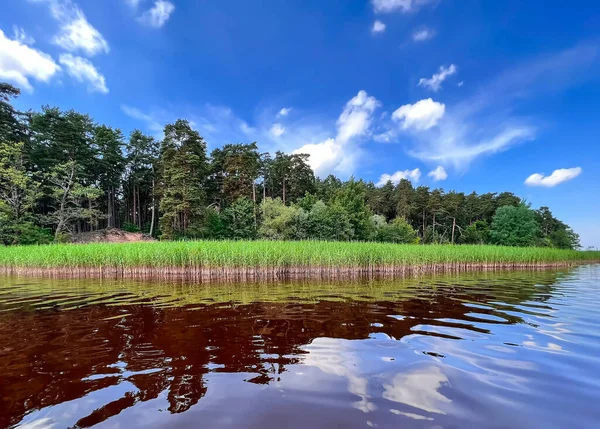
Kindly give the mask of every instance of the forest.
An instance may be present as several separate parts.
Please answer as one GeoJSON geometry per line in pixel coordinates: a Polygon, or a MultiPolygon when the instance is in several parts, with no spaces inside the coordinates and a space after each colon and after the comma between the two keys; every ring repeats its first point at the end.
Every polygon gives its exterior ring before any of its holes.
{"type": "Polygon", "coordinates": [[[180,119],[165,127],[161,140],[134,129],[127,137],[121,130],[97,123],[87,114],[43,105],[40,111],[19,111],[12,104],[21,91],[8,83],[0,83],[0,240],[4,245],[39,244],[68,241],[72,234],[112,227],[144,232],[161,240],[235,239],[365,241],[404,243],[495,244],[513,246],[531,246],[579,249],[579,237],[569,226],[554,217],[548,207],[533,209],[527,202],[510,192],[470,194],[418,186],[405,179],[396,184],[391,181],[382,186],[352,178],[344,182],[332,175],[323,179],[315,176],[308,163],[308,154],[261,153],[256,142],[227,144],[208,153],[206,142],[187,120],[180,119]]]}

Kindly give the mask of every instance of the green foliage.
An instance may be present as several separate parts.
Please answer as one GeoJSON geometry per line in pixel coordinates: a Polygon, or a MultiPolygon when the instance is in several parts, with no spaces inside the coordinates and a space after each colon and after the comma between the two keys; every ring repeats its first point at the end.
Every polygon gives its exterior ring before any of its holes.
{"type": "Polygon", "coordinates": [[[211,238],[216,239],[265,237],[271,239],[411,242],[480,244],[493,243],[579,249],[579,237],[568,225],[555,218],[546,206],[534,212],[539,231],[531,238],[530,215],[525,225],[495,215],[500,207],[520,208],[523,201],[511,192],[477,194],[416,187],[409,180],[389,181],[382,186],[352,178],[345,182],[331,175],[323,179],[315,178],[306,154],[260,153],[257,142],[229,144],[213,150],[209,159],[206,153],[206,142],[186,120],[178,120],[164,128],[163,137],[154,138],[134,129],[126,143],[121,130],[95,122],[89,115],[45,105],[37,112],[19,112],[11,103],[21,92],[10,84],[0,82],[0,196],[1,240],[7,244],[46,239],[45,226],[51,226],[57,241],[67,234],[112,227],[146,231],[165,239],[211,238]]]}
{"type": "Polygon", "coordinates": [[[489,238],[489,225],[484,221],[475,221],[464,230],[459,241],[465,244],[484,244],[488,242],[489,238]]]}
{"type": "Polygon", "coordinates": [[[199,237],[203,228],[203,218],[206,199],[204,187],[208,172],[208,165],[205,152],[206,144],[197,131],[193,130],[187,121],[179,120],[172,124],[165,126],[165,138],[163,142],[159,161],[160,169],[160,191],[161,195],[160,208],[160,227],[162,231],[162,238],[166,239],[199,237]]]}
{"type": "Polygon", "coordinates": [[[139,232],[141,231],[139,227],[135,224],[127,222],[126,222],[122,225],[122,229],[128,232],[135,233],[139,232]]]}
{"type": "Polygon", "coordinates": [[[522,203],[518,206],[503,206],[498,208],[494,216],[489,234],[493,244],[508,246],[531,246],[535,244],[537,236],[539,232],[539,226],[536,221],[534,212],[522,203]]]}
{"type": "Polygon", "coordinates": [[[259,231],[260,237],[271,240],[289,240],[295,238],[293,223],[298,209],[293,206],[286,206],[280,198],[266,198],[261,204],[260,208],[262,221],[259,231]]]}
{"type": "Polygon", "coordinates": [[[398,217],[387,223],[384,217],[378,215],[372,216],[372,222],[374,226],[374,231],[373,240],[375,241],[395,243],[402,243],[406,244],[411,243],[415,244],[419,242],[416,231],[412,227],[404,218],[398,217]]]}
{"type": "Polygon", "coordinates": [[[363,181],[355,181],[352,177],[336,194],[332,203],[340,207],[348,216],[353,232],[353,238],[357,240],[368,240],[372,235],[373,230],[371,220],[372,213],[365,200],[366,192],[366,187],[363,181]]]}
{"type": "Polygon", "coordinates": [[[237,239],[255,239],[257,234],[256,225],[255,210],[253,202],[246,197],[240,197],[231,205],[225,209],[224,214],[226,229],[228,238],[237,239]]]}

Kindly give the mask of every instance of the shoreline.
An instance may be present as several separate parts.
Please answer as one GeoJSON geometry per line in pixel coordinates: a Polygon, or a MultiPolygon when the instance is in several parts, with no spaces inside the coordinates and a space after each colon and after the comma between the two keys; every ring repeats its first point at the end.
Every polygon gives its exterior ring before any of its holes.
{"type": "Polygon", "coordinates": [[[570,267],[600,263],[600,260],[574,260],[564,261],[525,263],[441,263],[410,265],[392,265],[363,267],[359,266],[334,267],[314,266],[235,267],[187,267],[175,266],[153,267],[88,267],[82,266],[64,267],[44,267],[0,266],[0,274],[30,277],[63,278],[120,279],[177,279],[192,280],[200,283],[218,281],[252,282],[259,281],[302,280],[311,280],[399,278],[430,274],[464,273],[481,271],[536,270],[570,267]]]}

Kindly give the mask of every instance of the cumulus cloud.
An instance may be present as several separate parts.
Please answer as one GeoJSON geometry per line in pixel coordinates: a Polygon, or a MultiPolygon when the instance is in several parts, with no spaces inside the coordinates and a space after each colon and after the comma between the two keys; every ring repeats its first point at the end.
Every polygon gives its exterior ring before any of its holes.
{"type": "Polygon", "coordinates": [[[167,21],[176,8],[171,2],[164,0],[157,0],[152,8],[144,12],[140,18],[138,18],[139,21],[145,24],[155,28],[159,28],[163,26],[167,21]]]}
{"type": "Polygon", "coordinates": [[[378,20],[376,20],[373,24],[372,29],[372,33],[380,33],[385,31],[386,27],[386,26],[382,21],[378,20]]]}
{"type": "Polygon", "coordinates": [[[407,129],[411,128],[415,130],[427,130],[435,126],[444,115],[445,111],[445,105],[428,98],[419,101],[413,104],[407,104],[402,106],[392,113],[392,119],[399,122],[400,122],[403,129],[407,129]]]}
{"type": "Polygon", "coordinates": [[[106,85],[105,78],[94,66],[89,60],[69,54],[62,54],[59,58],[60,64],[64,66],[67,73],[79,82],[87,84],[87,87],[90,92],[99,92],[105,94],[109,92],[109,91],[106,85]]]}
{"type": "Polygon", "coordinates": [[[273,124],[270,130],[270,133],[275,137],[279,137],[285,133],[285,128],[280,123],[276,123],[274,124],[273,124]]]}
{"type": "Polygon", "coordinates": [[[415,30],[412,35],[412,39],[416,42],[420,42],[428,40],[434,37],[436,33],[433,29],[425,28],[421,28],[416,30],[415,30]]]}
{"type": "Polygon", "coordinates": [[[380,103],[373,97],[369,95],[362,89],[357,95],[347,102],[345,107],[337,121],[337,134],[335,139],[329,138],[320,143],[307,144],[295,150],[294,153],[305,153],[309,155],[309,163],[318,176],[333,171],[344,173],[353,170],[355,158],[359,152],[359,148],[349,148],[353,140],[365,136],[369,131],[372,121],[372,114],[380,103]]]}
{"type": "Polygon", "coordinates": [[[7,80],[19,86],[28,91],[34,90],[29,79],[44,82],[48,82],[56,73],[60,71],[60,67],[49,55],[24,44],[24,40],[10,39],[0,29],[0,80],[7,80]]]}
{"type": "Polygon", "coordinates": [[[433,178],[434,181],[441,181],[446,180],[448,176],[446,171],[443,166],[438,166],[437,168],[433,170],[428,173],[428,176],[433,178]]]}
{"type": "Polygon", "coordinates": [[[375,186],[381,186],[385,185],[389,181],[397,185],[402,179],[407,179],[416,182],[418,182],[421,176],[421,172],[419,168],[414,168],[416,169],[410,170],[397,171],[391,175],[385,173],[381,175],[379,180],[375,186]]]}
{"type": "Polygon", "coordinates": [[[283,108],[278,112],[277,117],[284,117],[288,116],[288,115],[292,109],[293,108],[283,108]]]}
{"type": "Polygon", "coordinates": [[[373,9],[377,13],[387,13],[394,12],[398,10],[404,13],[415,11],[422,6],[428,4],[434,3],[437,0],[372,0],[373,9]]]}
{"type": "Polygon", "coordinates": [[[439,72],[435,74],[429,79],[425,78],[421,78],[418,83],[418,86],[422,86],[436,92],[440,89],[443,82],[450,76],[456,73],[457,68],[453,63],[448,67],[441,66],[439,72]]]}
{"type": "Polygon", "coordinates": [[[564,182],[574,179],[582,173],[582,169],[579,167],[574,167],[576,168],[560,169],[554,170],[552,174],[548,176],[546,176],[543,174],[536,173],[529,176],[525,181],[525,185],[532,186],[553,187],[564,182]]]}
{"type": "Polygon", "coordinates": [[[31,1],[48,4],[51,16],[60,23],[60,29],[58,33],[53,39],[53,43],[68,51],[73,52],[79,51],[91,56],[104,52],[109,53],[109,45],[101,33],[88,22],[84,14],[80,8],[70,0],[31,0],[31,1]]]}

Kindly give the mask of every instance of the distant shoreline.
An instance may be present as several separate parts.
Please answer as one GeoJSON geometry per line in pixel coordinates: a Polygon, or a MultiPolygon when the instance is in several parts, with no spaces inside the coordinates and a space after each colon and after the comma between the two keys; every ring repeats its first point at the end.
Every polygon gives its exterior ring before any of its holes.
{"type": "Polygon", "coordinates": [[[0,272],[7,274],[65,277],[183,278],[200,281],[223,280],[256,280],[301,279],[406,276],[427,273],[448,273],[481,270],[536,269],[571,266],[585,263],[600,262],[600,252],[564,250],[548,248],[526,248],[491,246],[411,245],[359,242],[280,241],[190,241],[186,242],[155,242],[70,244],[39,246],[20,246],[0,248],[0,272]]]}

